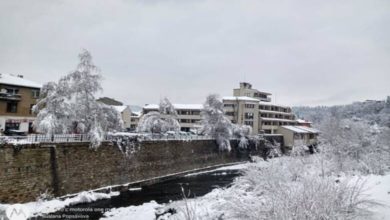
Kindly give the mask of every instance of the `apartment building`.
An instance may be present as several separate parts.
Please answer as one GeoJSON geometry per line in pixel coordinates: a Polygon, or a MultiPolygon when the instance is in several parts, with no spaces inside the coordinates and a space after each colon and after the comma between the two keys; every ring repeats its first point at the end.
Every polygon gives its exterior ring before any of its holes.
{"type": "MultiPolygon", "coordinates": [[[[253,134],[265,133],[268,134],[275,134],[280,126],[284,126],[297,125],[297,121],[290,107],[281,105],[273,104],[271,97],[272,94],[267,92],[263,92],[253,88],[251,84],[247,82],[241,82],[239,88],[233,89],[233,96],[228,96],[222,97],[225,113],[230,120],[235,124],[251,126],[253,134]]],[[[178,113],[178,119],[184,132],[194,128],[199,128],[201,118],[200,113],[203,107],[201,104],[173,104],[178,113]]],[[[151,111],[158,111],[159,106],[155,104],[145,105],[143,109],[143,115],[151,111]]]]}
{"type": "Polygon", "coordinates": [[[117,106],[113,105],[112,107],[121,114],[122,122],[123,120],[124,129],[130,129],[131,125],[131,114],[132,114],[131,110],[129,106],[123,105],[117,106]]]}
{"type": "Polygon", "coordinates": [[[256,134],[259,129],[259,100],[257,99],[245,96],[231,96],[229,97],[223,97],[222,99],[224,106],[224,110],[226,115],[234,124],[245,125],[251,126],[254,134],[256,134]]]}
{"type": "Polygon", "coordinates": [[[134,112],[132,111],[131,113],[130,128],[129,130],[131,131],[135,131],[137,127],[141,116],[142,116],[142,112],[134,112]]]}
{"type": "Polygon", "coordinates": [[[242,125],[247,125],[251,126],[253,130],[253,134],[265,133],[268,134],[274,134],[280,126],[291,125],[296,125],[297,123],[290,107],[286,106],[278,105],[271,103],[271,93],[263,92],[253,88],[251,84],[247,82],[241,82],[239,88],[233,90],[233,97],[223,97],[224,109],[228,117],[235,123],[242,125]]]}
{"type": "MultiPolygon", "coordinates": [[[[178,121],[180,124],[182,132],[183,131],[184,131],[188,132],[192,130],[196,130],[200,127],[201,113],[200,115],[202,108],[203,110],[203,105],[199,104],[173,104],[174,107],[177,112],[178,116],[178,121]]],[[[149,112],[154,111],[158,111],[159,109],[159,105],[153,104],[148,104],[143,107],[143,114],[147,114],[149,112]]]]}
{"type": "Polygon", "coordinates": [[[41,85],[38,83],[25,79],[22,75],[0,74],[0,129],[7,133],[11,131],[26,132],[33,133],[33,121],[35,120],[35,116],[32,111],[32,107],[35,105],[40,93],[41,85]]]}

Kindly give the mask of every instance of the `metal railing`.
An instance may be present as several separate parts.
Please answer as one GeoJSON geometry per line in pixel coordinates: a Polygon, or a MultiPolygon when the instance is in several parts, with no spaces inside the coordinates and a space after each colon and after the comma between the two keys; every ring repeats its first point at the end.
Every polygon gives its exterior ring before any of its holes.
{"type": "Polygon", "coordinates": [[[0,136],[0,143],[52,143],[73,142],[89,142],[90,140],[90,136],[86,134],[60,134],[52,135],[32,134],[34,135],[20,136],[0,136]]]}
{"type": "MultiPolygon", "coordinates": [[[[59,134],[53,135],[31,134],[33,135],[21,136],[0,136],[0,144],[8,143],[13,144],[25,144],[48,143],[57,143],[80,142],[90,142],[91,136],[87,134],[59,134]]],[[[120,134],[107,134],[103,136],[103,141],[111,141],[116,140],[121,137],[132,137],[136,138],[141,141],[156,141],[179,140],[187,141],[196,140],[209,140],[214,139],[210,136],[190,135],[181,135],[151,134],[128,134],[122,133],[120,134]]]]}

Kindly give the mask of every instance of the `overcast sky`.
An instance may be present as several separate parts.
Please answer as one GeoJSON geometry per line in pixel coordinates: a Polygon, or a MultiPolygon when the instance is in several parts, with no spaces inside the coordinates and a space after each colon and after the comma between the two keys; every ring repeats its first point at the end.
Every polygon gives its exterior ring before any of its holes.
{"type": "Polygon", "coordinates": [[[390,92],[390,1],[362,0],[284,0],[174,0],[104,1],[57,0],[25,1],[0,0],[0,73],[21,74],[40,83],[55,81],[75,68],[78,54],[83,47],[91,52],[95,63],[102,70],[104,93],[98,95],[113,97],[128,104],[158,103],[161,97],[167,96],[173,103],[203,103],[207,94],[232,95],[232,89],[238,87],[239,81],[249,81],[256,89],[273,93],[275,103],[289,105],[324,105],[339,104],[368,99],[384,99],[390,92]]]}

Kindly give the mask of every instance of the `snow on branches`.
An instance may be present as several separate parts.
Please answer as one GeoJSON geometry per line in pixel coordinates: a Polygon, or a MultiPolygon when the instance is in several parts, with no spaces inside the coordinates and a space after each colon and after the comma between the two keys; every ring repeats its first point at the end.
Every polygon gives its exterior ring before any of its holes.
{"type": "Polygon", "coordinates": [[[55,134],[78,133],[88,133],[91,137],[91,146],[95,147],[99,146],[105,132],[110,131],[121,130],[123,126],[123,122],[119,113],[114,109],[96,101],[95,94],[103,89],[100,84],[101,78],[99,69],[93,64],[91,54],[85,50],[79,54],[80,62],[75,71],[61,78],[58,83],[50,82],[44,85],[39,99],[33,110],[37,115],[34,125],[37,131],[51,135],[55,134]]]}
{"type": "Polygon", "coordinates": [[[180,125],[177,119],[177,113],[170,101],[166,97],[160,101],[159,107],[159,111],[152,111],[142,116],[138,124],[137,129],[138,132],[155,133],[165,133],[169,131],[173,131],[176,132],[180,131],[180,125]]]}
{"type": "Polygon", "coordinates": [[[202,112],[202,133],[207,134],[215,138],[220,149],[229,151],[231,150],[230,139],[233,134],[233,125],[229,119],[225,115],[223,109],[223,104],[220,100],[218,95],[212,94],[207,97],[202,112]]]}

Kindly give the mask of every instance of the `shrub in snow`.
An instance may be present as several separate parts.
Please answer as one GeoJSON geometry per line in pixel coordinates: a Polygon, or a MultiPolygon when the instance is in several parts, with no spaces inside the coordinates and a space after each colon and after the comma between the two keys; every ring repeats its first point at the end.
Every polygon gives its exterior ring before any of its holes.
{"type": "Polygon", "coordinates": [[[221,150],[224,150],[231,151],[230,140],[233,134],[233,126],[231,122],[225,115],[223,109],[223,104],[220,100],[218,95],[209,95],[207,98],[201,113],[202,117],[202,127],[201,132],[205,134],[209,135],[216,139],[218,145],[221,150]]]}
{"type": "Polygon", "coordinates": [[[248,168],[242,178],[237,179],[235,185],[238,189],[230,190],[237,192],[232,195],[228,195],[224,200],[229,201],[225,205],[229,215],[227,218],[238,219],[273,219],[277,220],[302,219],[355,219],[367,215],[367,208],[376,204],[364,197],[364,182],[353,180],[347,178],[336,181],[334,177],[330,176],[320,176],[316,165],[312,161],[308,161],[303,157],[293,157],[275,161],[269,166],[260,168],[255,166],[248,168]]]}
{"type": "Polygon", "coordinates": [[[390,133],[388,128],[378,127],[376,124],[372,125],[365,121],[355,121],[347,119],[338,120],[330,119],[324,121],[321,125],[322,134],[321,149],[333,163],[335,171],[354,172],[361,172],[365,174],[371,173],[378,174],[383,174],[390,167],[390,142],[388,137],[390,133]]]}
{"type": "Polygon", "coordinates": [[[79,55],[80,61],[75,71],[61,78],[58,83],[50,82],[44,85],[39,99],[33,110],[37,115],[34,125],[37,131],[50,135],[56,134],[77,133],[86,133],[90,134],[92,139],[91,146],[96,148],[103,138],[104,132],[114,130],[121,130],[123,126],[123,122],[120,113],[111,107],[105,105],[96,101],[95,94],[102,90],[100,83],[101,77],[98,68],[92,63],[92,57],[88,51],[85,50],[79,55]]]}
{"type": "Polygon", "coordinates": [[[165,133],[169,131],[180,132],[180,125],[177,119],[177,113],[170,101],[166,97],[160,101],[159,108],[159,112],[153,111],[148,113],[142,116],[138,124],[137,128],[137,132],[154,133],[165,133]]]}
{"type": "Polygon", "coordinates": [[[233,129],[233,136],[239,139],[239,147],[242,148],[247,148],[249,145],[249,136],[251,135],[252,131],[252,127],[245,125],[238,125],[234,124],[232,125],[233,129]]]}
{"type": "Polygon", "coordinates": [[[146,137],[142,134],[136,133],[116,133],[112,134],[109,134],[109,138],[113,141],[112,142],[116,144],[121,152],[128,158],[131,156],[140,149],[140,141],[146,137]]]}

